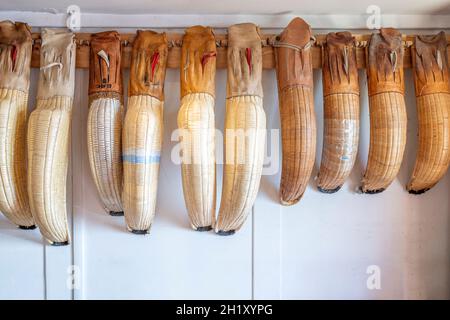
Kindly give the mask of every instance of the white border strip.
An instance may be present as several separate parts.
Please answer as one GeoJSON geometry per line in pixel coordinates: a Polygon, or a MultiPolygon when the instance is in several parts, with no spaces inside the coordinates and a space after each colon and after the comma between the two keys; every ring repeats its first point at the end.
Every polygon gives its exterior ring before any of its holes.
{"type": "MultiPolygon", "coordinates": [[[[291,14],[287,15],[158,15],[140,14],[134,15],[85,13],[81,12],[81,28],[174,28],[183,28],[197,24],[206,25],[217,28],[225,28],[235,23],[252,22],[263,28],[284,28],[292,18],[296,16],[291,14]]],[[[402,15],[386,14],[381,16],[381,26],[403,29],[445,29],[450,28],[450,15],[402,15]]],[[[369,15],[299,15],[309,23],[313,29],[367,29],[366,22],[369,15]]],[[[62,13],[57,14],[28,11],[0,11],[0,20],[9,20],[26,22],[34,27],[66,27],[66,14],[62,13]]]]}

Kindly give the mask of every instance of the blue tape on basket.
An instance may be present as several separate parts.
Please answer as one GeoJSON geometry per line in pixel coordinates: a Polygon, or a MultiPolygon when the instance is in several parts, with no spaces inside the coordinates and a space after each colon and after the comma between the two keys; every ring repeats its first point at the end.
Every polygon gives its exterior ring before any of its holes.
{"type": "Polygon", "coordinates": [[[158,154],[146,156],[141,156],[130,154],[123,154],[122,157],[123,162],[127,162],[135,164],[144,164],[159,163],[160,161],[160,155],[158,154]]]}

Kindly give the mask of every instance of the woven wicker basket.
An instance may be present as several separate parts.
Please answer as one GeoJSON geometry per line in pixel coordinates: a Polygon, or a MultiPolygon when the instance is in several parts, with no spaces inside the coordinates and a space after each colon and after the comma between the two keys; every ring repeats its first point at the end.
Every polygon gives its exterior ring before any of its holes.
{"type": "Polygon", "coordinates": [[[258,27],[253,24],[238,24],[228,28],[228,73],[225,130],[225,159],[221,202],[215,232],[221,235],[230,235],[241,228],[251,210],[259,189],[264,157],[266,119],[263,107],[261,80],[262,68],[262,55],[261,40],[258,27]]]}
{"type": "Polygon", "coordinates": [[[122,100],[121,46],[119,35],[116,31],[96,33],[92,36],[91,45],[90,63],[89,96],[90,101],[88,117],[87,134],[87,145],[91,171],[104,208],[112,215],[123,215],[122,196],[123,171],[122,164],[122,140],[122,126],[124,111],[122,100]]]}
{"type": "Polygon", "coordinates": [[[160,34],[152,31],[139,31],[133,46],[131,65],[128,106],[123,129],[123,170],[124,175],[123,200],[125,219],[128,229],[135,234],[144,234],[149,233],[155,214],[159,167],[162,140],[163,118],[164,84],[168,51],[167,40],[165,33],[160,34]]]}
{"type": "Polygon", "coordinates": [[[407,120],[404,96],[403,51],[401,35],[396,29],[381,29],[379,34],[372,35],[367,55],[370,116],[370,141],[368,161],[365,173],[362,182],[361,191],[370,194],[382,192],[390,185],[397,175],[401,165],[406,143],[406,136],[407,120]]]}
{"type": "Polygon", "coordinates": [[[70,239],[67,217],[66,196],[66,186],[70,139],[70,129],[75,77],[75,50],[74,35],[70,32],[49,30],[42,31],[41,68],[38,89],[36,109],[30,115],[27,138],[28,144],[28,192],[32,214],[43,236],[54,245],[65,245],[69,243],[70,239]]]}
{"type": "Polygon", "coordinates": [[[282,141],[282,171],[280,187],[280,202],[284,205],[292,205],[298,202],[304,194],[314,166],[316,147],[316,123],[314,107],[312,58],[311,51],[312,35],[310,27],[305,21],[299,18],[294,18],[281,34],[275,44],[275,52],[278,86],[282,141]]]}
{"type": "Polygon", "coordinates": [[[325,193],[332,193],[338,191],[344,183],[351,171],[355,162],[358,148],[359,134],[359,119],[360,115],[359,104],[359,93],[358,72],[356,62],[356,51],[354,45],[354,39],[350,32],[328,33],[326,44],[323,48],[323,63],[322,72],[323,76],[324,114],[324,137],[321,164],[317,179],[318,189],[325,193]]]}
{"type": "Polygon", "coordinates": [[[447,41],[444,31],[434,36],[417,36],[412,51],[415,85],[419,130],[419,142],[415,165],[411,179],[407,186],[409,192],[415,194],[421,194],[433,187],[446,174],[450,161],[450,92],[449,69],[447,54],[447,41]]]}
{"type": "Polygon", "coordinates": [[[181,63],[184,67],[180,73],[181,93],[181,104],[178,114],[178,124],[180,139],[182,164],[181,166],[183,190],[187,210],[192,228],[198,231],[207,231],[213,228],[215,221],[216,195],[215,148],[215,124],[214,105],[216,61],[216,47],[214,35],[210,27],[195,26],[187,29],[183,41],[181,63]]]}
{"type": "Polygon", "coordinates": [[[35,229],[34,220],[28,204],[26,166],[26,137],[28,92],[30,79],[30,65],[32,46],[30,27],[23,23],[13,23],[9,21],[2,21],[0,25],[0,145],[0,210],[9,220],[23,229],[35,229]]]}

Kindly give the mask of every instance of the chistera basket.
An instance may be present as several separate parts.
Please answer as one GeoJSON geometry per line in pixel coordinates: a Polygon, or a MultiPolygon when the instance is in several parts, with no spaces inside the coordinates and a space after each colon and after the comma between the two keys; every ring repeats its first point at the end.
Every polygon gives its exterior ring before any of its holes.
{"type": "Polygon", "coordinates": [[[27,135],[28,147],[28,191],[31,210],[34,218],[44,238],[54,245],[67,245],[70,240],[67,217],[66,194],[66,187],[70,140],[70,130],[74,90],[76,47],[73,34],[69,32],[56,30],[44,29],[41,35],[41,47],[40,72],[37,97],[37,106],[30,116],[27,135]]]}
{"type": "Polygon", "coordinates": [[[275,51],[281,125],[282,153],[282,171],[280,187],[280,202],[284,205],[292,205],[298,202],[304,194],[314,166],[316,147],[316,121],[314,108],[313,85],[313,74],[311,48],[314,41],[310,27],[305,21],[295,17],[277,38],[275,44],[275,51]]]}
{"type": "Polygon", "coordinates": [[[252,208],[258,192],[263,167],[266,133],[266,118],[263,106],[263,95],[261,82],[262,68],[262,47],[259,29],[256,25],[249,23],[234,25],[228,28],[228,46],[227,53],[228,65],[227,91],[224,142],[225,154],[222,193],[221,202],[215,232],[221,235],[230,235],[241,228],[252,208]]]}
{"type": "Polygon", "coordinates": [[[28,111],[27,110],[28,94],[30,79],[30,65],[32,49],[32,41],[30,28],[26,23],[3,21],[0,24],[0,184],[0,211],[13,223],[23,229],[35,229],[35,223],[30,209],[27,191],[26,142],[27,120],[28,111]]]}
{"type": "Polygon", "coordinates": [[[186,206],[192,228],[198,231],[207,231],[213,228],[215,221],[216,195],[215,148],[215,117],[214,110],[215,88],[216,58],[216,48],[215,39],[212,29],[208,27],[196,26],[187,29],[183,39],[180,74],[181,90],[181,104],[178,114],[178,123],[181,151],[181,167],[183,190],[186,206]]]}
{"type": "Polygon", "coordinates": [[[414,168],[411,179],[407,186],[407,190],[413,194],[421,194],[433,187],[446,174],[450,161],[450,94],[449,67],[447,53],[447,41],[444,31],[434,36],[416,36],[412,52],[412,57],[419,129],[418,142],[418,149],[414,168]]]}
{"type": "Polygon", "coordinates": [[[361,187],[361,192],[372,194],[384,191],[396,177],[401,165],[405,148],[406,140],[407,118],[404,97],[404,84],[402,35],[397,30],[390,28],[382,28],[379,33],[372,35],[366,56],[368,57],[367,66],[370,118],[370,140],[368,160],[361,187]]]}
{"type": "Polygon", "coordinates": [[[128,105],[123,128],[123,148],[122,152],[123,166],[123,202],[125,218],[128,230],[136,234],[144,234],[149,233],[155,214],[158,180],[162,140],[163,121],[164,85],[168,52],[167,38],[166,34],[139,30],[133,45],[131,60],[128,105]]]}
{"type": "Polygon", "coordinates": [[[328,33],[322,52],[322,71],[324,106],[324,128],[322,156],[320,168],[317,179],[318,190],[325,193],[334,193],[340,189],[349,175],[355,162],[357,154],[359,137],[359,122],[360,115],[358,71],[356,61],[356,52],[354,44],[354,39],[350,32],[328,33]]]}
{"type": "Polygon", "coordinates": [[[122,196],[123,171],[121,146],[123,114],[123,94],[121,64],[121,46],[119,34],[115,31],[107,31],[91,35],[89,89],[89,108],[87,128],[87,139],[88,153],[92,175],[105,210],[112,215],[123,215],[122,196]]]}

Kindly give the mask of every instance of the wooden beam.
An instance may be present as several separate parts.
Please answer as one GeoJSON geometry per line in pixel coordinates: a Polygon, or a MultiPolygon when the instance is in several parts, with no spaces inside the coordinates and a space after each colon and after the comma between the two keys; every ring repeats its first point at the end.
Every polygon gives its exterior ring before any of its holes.
{"type": "MultiPolygon", "coordinates": [[[[89,54],[91,33],[76,33],[77,51],[76,68],[89,68],[89,54]]],[[[180,44],[182,40],[183,34],[177,33],[167,33],[169,44],[168,68],[179,68],[181,51],[180,44]]],[[[270,69],[275,67],[274,51],[272,46],[268,43],[276,36],[272,34],[266,34],[262,36],[264,45],[263,50],[263,69],[270,69]]],[[[370,39],[371,34],[354,34],[357,45],[357,66],[361,69],[365,68],[365,47],[370,39]]],[[[131,53],[132,45],[136,34],[121,34],[121,39],[123,43],[123,47],[122,68],[130,68],[131,53]]],[[[221,69],[226,68],[227,63],[226,54],[226,46],[227,36],[223,34],[216,34],[216,39],[218,44],[217,53],[217,68],[221,69]]],[[[312,47],[313,55],[313,67],[318,69],[322,66],[320,44],[325,41],[326,34],[316,35],[316,44],[312,47]]],[[[33,52],[31,66],[38,69],[40,62],[40,33],[33,33],[33,38],[35,42],[33,46],[33,52]]],[[[411,68],[411,54],[410,47],[413,43],[414,35],[404,35],[403,38],[405,43],[404,68],[411,68]]],[[[450,35],[447,35],[447,39],[450,43],[450,35]]],[[[450,60],[450,50],[448,50],[449,58],[450,60]]]]}

